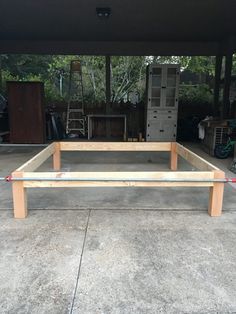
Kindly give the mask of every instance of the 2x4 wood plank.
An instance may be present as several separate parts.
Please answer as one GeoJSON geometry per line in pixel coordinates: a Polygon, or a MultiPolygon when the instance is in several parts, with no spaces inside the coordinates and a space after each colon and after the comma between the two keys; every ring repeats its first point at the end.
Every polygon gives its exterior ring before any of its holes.
{"type": "Polygon", "coordinates": [[[32,158],[17,169],[14,171],[34,171],[50,157],[55,151],[55,145],[56,144],[52,143],[32,158]]]}
{"type": "Polygon", "coordinates": [[[212,164],[208,162],[204,159],[188,149],[178,143],[176,148],[177,154],[184,158],[184,159],[192,165],[197,169],[203,171],[205,171],[220,170],[212,164]]]}
{"type": "Polygon", "coordinates": [[[159,143],[155,142],[148,142],[150,143],[144,142],[91,142],[60,142],[60,147],[61,151],[170,151],[171,149],[171,142],[163,142],[159,143]]]}
{"type": "Polygon", "coordinates": [[[24,178],[31,178],[33,181],[24,181],[24,187],[84,187],[92,187],[113,186],[111,187],[120,186],[160,186],[213,186],[213,182],[203,182],[206,180],[212,180],[215,175],[211,172],[193,172],[179,171],[173,172],[168,172],[99,172],[39,172],[35,173],[31,172],[25,172],[23,175],[24,178]],[[165,180],[176,180],[174,179],[189,180],[204,180],[201,182],[165,182],[165,180]],[[53,179],[60,178],[65,179],[65,181],[47,181],[47,179],[53,179]],[[151,180],[164,180],[161,182],[156,182],[151,180]],[[70,179],[78,179],[78,181],[70,181],[70,179]],[[42,181],[34,181],[34,179],[39,179],[42,181]]]}

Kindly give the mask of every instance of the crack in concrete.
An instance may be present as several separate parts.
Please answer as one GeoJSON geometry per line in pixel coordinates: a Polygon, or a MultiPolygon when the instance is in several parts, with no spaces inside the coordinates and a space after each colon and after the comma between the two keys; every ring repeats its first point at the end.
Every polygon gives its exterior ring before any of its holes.
{"type": "Polygon", "coordinates": [[[75,287],[74,291],[71,305],[69,313],[71,314],[73,313],[73,309],[75,300],[76,294],[78,288],[78,284],[81,270],[83,255],[86,241],[88,228],[89,222],[91,212],[91,208],[88,213],[87,223],[86,224],[84,237],[83,241],[82,250],[81,252],[79,265],[77,274],[75,287]]]}

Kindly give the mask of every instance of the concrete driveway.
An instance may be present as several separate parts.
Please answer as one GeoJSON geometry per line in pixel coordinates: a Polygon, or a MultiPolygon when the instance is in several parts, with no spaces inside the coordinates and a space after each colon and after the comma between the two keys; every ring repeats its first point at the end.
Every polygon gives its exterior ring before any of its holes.
{"type": "MultiPolygon", "coordinates": [[[[162,313],[231,314],[236,312],[236,193],[232,186],[226,185],[223,216],[211,219],[207,214],[208,189],[81,189],[35,189],[29,192],[29,217],[24,220],[13,220],[10,184],[0,182],[0,313],[25,314],[68,313],[95,314],[162,313]]],[[[64,154],[63,159],[63,169],[104,170],[140,170],[167,169],[168,156],[164,154],[155,155],[137,154],[134,163],[132,155],[76,155],[64,154]]],[[[2,148],[0,152],[0,176],[7,175],[40,149],[17,148],[2,148]]],[[[179,168],[188,170],[190,166],[180,160],[179,168]]],[[[50,169],[52,163],[48,161],[41,169],[50,169]]]]}
{"type": "Polygon", "coordinates": [[[138,210],[125,210],[121,211],[109,210],[33,210],[26,220],[13,220],[10,212],[0,211],[1,226],[0,231],[1,246],[0,251],[0,313],[24,314],[45,313],[75,313],[88,314],[129,313],[213,313],[236,313],[236,212],[225,213],[221,218],[211,218],[204,212],[165,212],[138,210]]]}

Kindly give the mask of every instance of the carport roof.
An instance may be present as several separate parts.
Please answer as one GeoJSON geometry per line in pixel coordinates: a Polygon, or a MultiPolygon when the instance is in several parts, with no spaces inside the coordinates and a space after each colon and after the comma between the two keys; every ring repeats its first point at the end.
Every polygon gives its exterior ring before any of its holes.
{"type": "Polygon", "coordinates": [[[0,53],[52,53],[61,54],[70,53],[82,54],[141,55],[208,55],[225,54],[229,48],[232,52],[236,50],[236,42],[235,38],[236,32],[236,0],[230,0],[109,0],[13,0],[1,0],[0,9],[1,14],[0,25],[0,53]],[[111,16],[107,19],[100,19],[96,14],[96,7],[111,7],[111,16]]]}

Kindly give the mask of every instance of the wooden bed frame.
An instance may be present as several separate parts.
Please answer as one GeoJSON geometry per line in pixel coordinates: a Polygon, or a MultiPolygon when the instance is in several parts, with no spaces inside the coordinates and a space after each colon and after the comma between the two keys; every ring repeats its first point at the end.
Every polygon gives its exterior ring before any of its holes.
{"type": "Polygon", "coordinates": [[[178,143],[172,142],[54,142],[48,146],[27,162],[13,172],[11,176],[12,180],[14,215],[15,218],[25,218],[27,215],[27,197],[26,188],[53,187],[209,187],[210,189],[208,212],[210,216],[220,216],[222,211],[222,207],[224,187],[224,183],[216,181],[225,178],[225,173],[216,167],[183,146],[178,143]],[[170,152],[170,169],[173,171],[150,171],[140,172],[136,171],[128,172],[61,172],[61,152],[65,151],[160,151],[170,152]],[[182,157],[198,170],[196,171],[177,171],[177,166],[178,156],[182,157]],[[51,155],[53,158],[53,172],[34,172],[37,168],[47,160],[51,155]],[[57,179],[62,181],[52,181],[57,179]]]}

